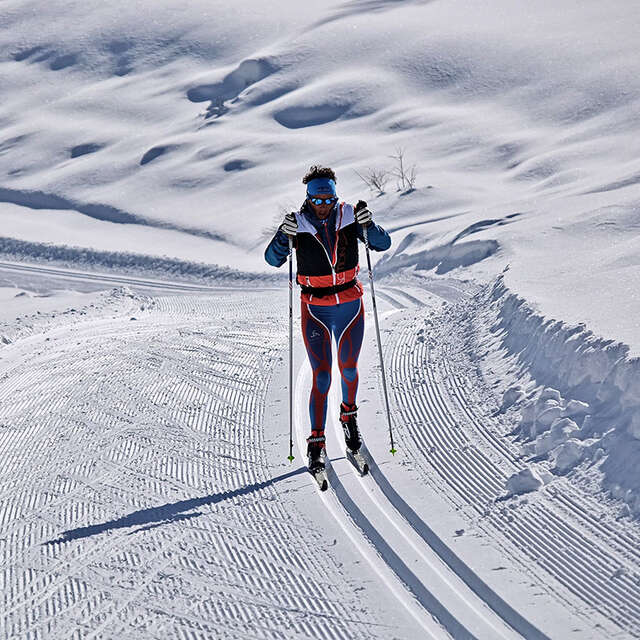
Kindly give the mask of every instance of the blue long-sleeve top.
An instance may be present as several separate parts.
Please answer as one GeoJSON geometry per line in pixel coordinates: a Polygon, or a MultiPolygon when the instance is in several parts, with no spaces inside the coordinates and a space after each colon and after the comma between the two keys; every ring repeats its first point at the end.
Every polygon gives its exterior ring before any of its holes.
{"type": "MultiPolygon", "coordinates": [[[[318,232],[323,231],[317,234],[327,251],[328,255],[331,255],[331,247],[335,245],[336,239],[336,217],[338,209],[337,203],[327,218],[322,220],[317,217],[309,207],[303,206],[301,212],[311,223],[318,232]]],[[[289,251],[288,236],[279,228],[267,247],[265,251],[265,259],[267,263],[275,267],[280,267],[286,262],[289,251]]],[[[389,233],[372,221],[367,228],[369,248],[376,251],[386,251],[391,245],[391,239],[389,233]]],[[[362,226],[358,225],[358,239],[364,243],[364,234],[362,226]]]]}

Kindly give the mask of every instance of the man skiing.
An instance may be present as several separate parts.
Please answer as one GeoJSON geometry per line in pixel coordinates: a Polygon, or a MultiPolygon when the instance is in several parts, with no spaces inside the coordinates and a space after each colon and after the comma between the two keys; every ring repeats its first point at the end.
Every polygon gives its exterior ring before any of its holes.
{"type": "Polygon", "coordinates": [[[306,198],[299,212],[287,214],[265,251],[265,260],[273,266],[279,267],[286,262],[289,252],[289,236],[293,239],[297,261],[297,281],[301,288],[301,316],[303,337],[313,373],[313,380],[309,403],[311,434],[307,440],[308,467],[312,474],[324,470],[327,397],[331,382],[332,354],[332,334],[337,344],[337,354],[342,386],[342,399],[340,414],[348,452],[357,456],[362,443],[357,423],[358,360],[364,333],[363,287],[357,278],[359,270],[358,241],[364,242],[363,227],[367,228],[369,248],[379,251],[387,250],[392,243],[389,234],[374,222],[365,202],[360,200],[356,206],[339,201],[336,192],[336,177],[333,169],[313,165],[302,181],[306,186],[306,198]]]}

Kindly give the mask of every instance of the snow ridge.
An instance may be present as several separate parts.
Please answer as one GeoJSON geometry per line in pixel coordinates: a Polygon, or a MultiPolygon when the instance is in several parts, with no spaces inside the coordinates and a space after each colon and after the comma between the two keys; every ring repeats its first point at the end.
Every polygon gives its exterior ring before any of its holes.
{"type": "Polygon", "coordinates": [[[510,291],[501,275],[491,287],[488,297],[493,313],[492,333],[497,336],[501,347],[529,372],[535,382],[535,389],[528,395],[509,393],[521,412],[521,421],[515,432],[523,443],[525,452],[553,461],[552,471],[560,475],[569,473],[581,463],[598,465],[602,488],[626,503],[628,510],[636,516],[640,514],[640,473],[637,462],[640,457],[640,360],[629,357],[629,347],[619,342],[598,337],[583,324],[571,326],[561,321],[549,319],[536,312],[525,300],[510,291]]]}
{"type": "Polygon", "coordinates": [[[119,273],[152,274],[163,277],[177,277],[202,283],[219,283],[223,281],[248,284],[256,284],[282,281],[286,275],[279,272],[265,274],[244,272],[224,266],[185,261],[173,258],[122,252],[99,251],[92,249],[25,241],[0,236],[0,255],[5,261],[42,262],[79,268],[94,268],[117,270],[119,273]]]}
{"type": "MultiPolygon", "coordinates": [[[[594,486],[584,486],[594,471],[588,469],[577,487],[572,473],[556,477],[542,466],[523,459],[520,443],[509,437],[515,417],[515,407],[505,414],[495,396],[496,379],[485,380],[485,371],[494,368],[502,378],[507,365],[525,377],[528,369],[505,350],[495,332],[474,345],[475,324],[497,328],[498,306],[487,306],[491,287],[471,298],[463,297],[453,304],[402,316],[390,331],[388,364],[393,407],[403,428],[398,431],[399,446],[416,454],[413,461],[420,477],[440,495],[446,496],[458,512],[464,513],[475,528],[502,545],[501,556],[519,563],[536,583],[545,583],[557,604],[562,603],[562,617],[576,616],[572,624],[589,638],[585,623],[592,629],[596,618],[603,628],[637,634],[637,538],[632,523],[602,517],[601,492],[594,486]],[[535,480],[533,473],[517,478],[528,466],[545,481],[538,491],[521,496],[535,480]],[[479,363],[487,357],[480,373],[479,363]],[[419,319],[425,323],[419,330],[419,319]]],[[[522,610],[535,623],[540,611],[540,603],[530,609],[527,601],[521,601],[522,610]]]]}

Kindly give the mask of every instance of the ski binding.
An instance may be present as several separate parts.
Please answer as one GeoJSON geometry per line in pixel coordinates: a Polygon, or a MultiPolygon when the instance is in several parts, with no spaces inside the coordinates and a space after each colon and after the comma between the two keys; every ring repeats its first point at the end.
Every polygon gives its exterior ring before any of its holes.
{"type": "Polygon", "coordinates": [[[319,468],[314,471],[310,470],[311,475],[313,476],[319,487],[321,491],[326,491],[328,487],[328,480],[325,468],[319,468]]]}
{"type": "Polygon", "coordinates": [[[369,466],[363,455],[361,451],[356,452],[352,452],[350,449],[346,449],[346,454],[347,458],[354,466],[357,469],[361,476],[363,476],[367,474],[369,470],[369,466]]]}

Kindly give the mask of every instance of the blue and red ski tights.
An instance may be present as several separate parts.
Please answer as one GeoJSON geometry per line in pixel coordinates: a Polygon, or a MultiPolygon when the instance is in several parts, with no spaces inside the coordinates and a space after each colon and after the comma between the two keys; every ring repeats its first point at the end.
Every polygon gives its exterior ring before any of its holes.
{"type": "Polygon", "coordinates": [[[311,440],[324,446],[324,432],[327,409],[327,397],[331,382],[332,360],[332,335],[337,344],[337,356],[342,385],[343,411],[355,406],[358,383],[358,360],[364,333],[364,309],[361,299],[334,305],[313,305],[302,301],[302,331],[307,352],[313,373],[313,380],[309,403],[309,408],[311,423],[311,440]]]}

